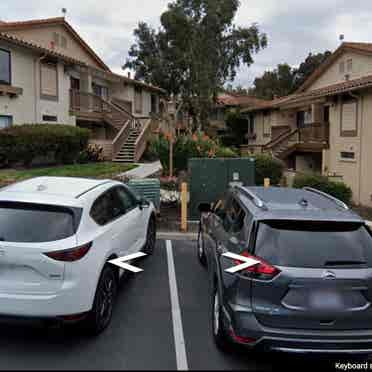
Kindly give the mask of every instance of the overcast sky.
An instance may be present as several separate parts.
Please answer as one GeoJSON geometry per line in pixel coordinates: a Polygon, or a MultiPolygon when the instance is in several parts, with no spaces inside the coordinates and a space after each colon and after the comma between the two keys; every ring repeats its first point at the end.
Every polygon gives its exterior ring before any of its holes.
{"type": "MultiPolygon", "coordinates": [[[[283,62],[296,66],[311,52],[319,52],[327,49],[334,50],[339,44],[338,35],[344,33],[346,41],[372,41],[372,0],[364,0],[241,0],[241,5],[236,18],[236,24],[247,26],[254,22],[258,23],[262,31],[267,33],[269,43],[267,48],[254,57],[255,62],[249,69],[243,68],[234,83],[249,87],[255,77],[283,62]]],[[[155,27],[159,27],[159,16],[165,9],[170,0],[48,0],[0,0],[0,19],[8,21],[60,16],[62,7],[68,8],[67,19],[76,30],[115,72],[120,72],[130,46],[133,42],[133,30],[140,21],[145,21],[155,27]]]]}

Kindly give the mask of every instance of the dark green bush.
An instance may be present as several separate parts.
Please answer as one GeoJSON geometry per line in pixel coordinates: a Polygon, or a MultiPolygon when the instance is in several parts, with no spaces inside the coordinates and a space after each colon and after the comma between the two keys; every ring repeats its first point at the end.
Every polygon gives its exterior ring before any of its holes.
{"type": "Polygon", "coordinates": [[[29,166],[36,157],[53,155],[57,163],[65,164],[74,163],[79,157],[80,152],[87,148],[90,131],[88,130],[68,125],[54,124],[50,125],[46,124],[27,124],[23,125],[17,125],[4,129],[0,131],[0,161],[7,165],[21,163],[25,166],[29,166]]]}
{"type": "MultiPolygon", "coordinates": [[[[211,158],[220,157],[229,158],[238,156],[233,150],[228,148],[219,146],[216,142],[212,140],[207,136],[195,134],[191,136],[179,136],[175,141],[173,147],[173,156],[174,168],[177,173],[188,168],[188,160],[191,158],[211,158]]],[[[166,172],[169,170],[169,142],[165,135],[159,135],[159,138],[154,139],[150,144],[147,151],[146,157],[151,158],[157,157],[161,162],[163,167],[166,172]]]]}
{"type": "Polygon", "coordinates": [[[352,192],[351,188],[344,183],[340,182],[329,181],[327,177],[321,175],[311,174],[304,174],[302,175],[296,175],[294,180],[293,187],[296,188],[311,187],[327,193],[341,200],[347,204],[350,204],[352,196],[352,192]]]}
{"type": "Polygon", "coordinates": [[[282,179],[284,166],[282,162],[273,158],[269,155],[261,154],[263,155],[255,155],[249,156],[255,158],[255,173],[256,185],[264,185],[264,178],[270,178],[271,185],[278,185],[282,179]]]}

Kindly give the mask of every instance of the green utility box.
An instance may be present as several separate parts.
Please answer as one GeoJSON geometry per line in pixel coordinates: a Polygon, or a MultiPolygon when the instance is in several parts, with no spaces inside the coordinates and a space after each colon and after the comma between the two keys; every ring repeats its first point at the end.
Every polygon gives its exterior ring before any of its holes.
{"type": "Polygon", "coordinates": [[[255,186],[255,162],[254,158],[219,158],[215,159],[201,158],[193,158],[189,160],[188,166],[191,177],[190,184],[190,199],[189,218],[192,220],[198,220],[199,216],[198,208],[201,203],[208,203],[215,202],[222,197],[231,184],[241,184],[247,186],[255,186]]]}
{"type": "Polygon", "coordinates": [[[128,186],[137,196],[142,197],[153,203],[159,212],[160,206],[160,183],[159,179],[132,179],[128,182],[128,186]]]}

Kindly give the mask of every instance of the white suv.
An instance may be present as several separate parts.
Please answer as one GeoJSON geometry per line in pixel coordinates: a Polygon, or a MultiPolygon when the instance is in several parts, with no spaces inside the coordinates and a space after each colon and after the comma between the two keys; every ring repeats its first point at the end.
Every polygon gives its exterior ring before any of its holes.
{"type": "Polygon", "coordinates": [[[110,321],[119,278],[124,271],[107,262],[112,259],[140,251],[151,254],[154,249],[156,238],[156,223],[153,203],[138,199],[124,184],[110,180],[95,180],[75,178],[41,177],[14,184],[0,190],[0,315],[5,315],[74,321],[81,320],[93,333],[98,334],[106,328],[110,321]]]}

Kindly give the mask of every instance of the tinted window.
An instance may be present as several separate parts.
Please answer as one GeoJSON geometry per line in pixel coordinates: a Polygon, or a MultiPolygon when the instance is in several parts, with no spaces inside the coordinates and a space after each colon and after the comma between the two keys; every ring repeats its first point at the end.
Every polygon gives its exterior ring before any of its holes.
{"type": "Polygon", "coordinates": [[[319,268],[335,266],[372,266],[372,239],[370,234],[362,224],[358,223],[311,222],[293,221],[266,221],[259,224],[258,232],[255,250],[255,254],[273,264],[278,266],[319,268]]]}
{"type": "Polygon", "coordinates": [[[10,84],[11,83],[11,79],[10,58],[10,52],[2,49],[0,49],[0,83],[6,84],[10,84]]]}
{"type": "Polygon", "coordinates": [[[123,205],[116,192],[116,188],[113,188],[101,195],[94,203],[91,210],[90,215],[96,223],[100,225],[104,225],[118,218],[124,214],[125,210],[123,205]]]}
{"type": "Polygon", "coordinates": [[[241,232],[244,226],[245,214],[244,210],[240,207],[239,203],[234,199],[233,200],[232,198],[231,203],[229,203],[227,207],[223,225],[225,230],[234,234],[241,232]]]}
{"type": "Polygon", "coordinates": [[[136,207],[137,207],[137,203],[135,197],[128,191],[126,189],[122,187],[118,187],[116,190],[119,199],[123,205],[125,213],[126,213],[136,207]]]}
{"type": "Polygon", "coordinates": [[[75,234],[80,218],[81,212],[78,215],[68,208],[21,203],[2,202],[0,205],[0,241],[34,243],[55,241],[67,238],[75,234]]]}

